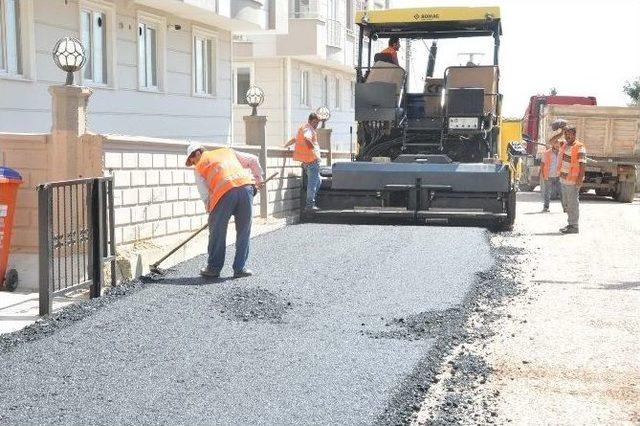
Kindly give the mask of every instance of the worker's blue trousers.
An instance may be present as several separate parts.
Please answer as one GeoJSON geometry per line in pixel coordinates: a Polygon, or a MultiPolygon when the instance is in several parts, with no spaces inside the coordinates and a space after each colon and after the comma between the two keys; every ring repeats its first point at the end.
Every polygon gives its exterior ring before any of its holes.
{"type": "Polygon", "coordinates": [[[208,266],[210,270],[219,271],[223,268],[225,259],[227,230],[230,218],[234,217],[236,230],[235,257],[233,265],[234,272],[239,272],[243,270],[249,253],[249,247],[252,219],[253,185],[246,185],[229,190],[219,201],[209,216],[208,266]]]}
{"type": "Polygon", "coordinates": [[[307,177],[307,188],[305,208],[309,208],[315,206],[316,198],[317,193],[320,188],[321,184],[320,165],[320,161],[319,160],[309,163],[303,163],[303,169],[305,170],[307,177]]]}

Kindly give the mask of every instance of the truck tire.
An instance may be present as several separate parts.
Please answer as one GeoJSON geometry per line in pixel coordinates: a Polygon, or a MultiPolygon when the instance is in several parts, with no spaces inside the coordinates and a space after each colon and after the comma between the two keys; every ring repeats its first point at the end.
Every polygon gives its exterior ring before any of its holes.
{"type": "Polygon", "coordinates": [[[616,201],[624,203],[629,203],[633,202],[635,191],[635,181],[624,181],[622,182],[618,182],[616,191],[615,196],[616,201]]]}
{"type": "Polygon", "coordinates": [[[604,197],[609,196],[611,195],[611,191],[608,189],[596,189],[595,192],[597,196],[601,196],[604,197]]]}

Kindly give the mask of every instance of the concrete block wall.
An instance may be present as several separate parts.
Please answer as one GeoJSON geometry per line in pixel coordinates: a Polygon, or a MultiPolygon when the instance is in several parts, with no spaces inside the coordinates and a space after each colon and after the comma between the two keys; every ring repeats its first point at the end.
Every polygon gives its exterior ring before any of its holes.
{"type": "MultiPolygon", "coordinates": [[[[203,203],[200,199],[195,183],[194,169],[185,167],[185,153],[188,143],[184,141],[114,136],[106,136],[104,146],[104,174],[114,176],[115,234],[116,244],[130,244],[195,231],[206,222],[207,217],[203,203]]],[[[254,215],[259,215],[259,195],[254,200],[254,215]]]]}
{"type": "MultiPolygon", "coordinates": [[[[104,140],[104,174],[114,176],[115,232],[116,243],[120,245],[160,239],[196,230],[206,222],[207,216],[202,202],[197,191],[193,169],[184,166],[187,141],[115,136],[106,136],[104,140]]],[[[293,160],[291,151],[279,148],[268,148],[266,166],[262,165],[267,177],[278,171],[278,177],[269,183],[267,189],[267,215],[280,218],[295,215],[300,207],[301,169],[299,163],[293,160]]],[[[259,156],[260,147],[242,146],[235,149],[259,156]]],[[[260,193],[254,199],[254,217],[260,217],[260,193]]],[[[349,158],[349,153],[332,153],[335,161],[349,158]]]]}
{"type": "Polygon", "coordinates": [[[302,184],[302,170],[298,162],[294,161],[289,150],[278,148],[269,148],[267,158],[266,175],[269,176],[276,172],[280,173],[277,178],[267,184],[268,201],[268,207],[267,211],[269,216],[282,217],[294,214],[300,207],[300,192],[302,184]]]}

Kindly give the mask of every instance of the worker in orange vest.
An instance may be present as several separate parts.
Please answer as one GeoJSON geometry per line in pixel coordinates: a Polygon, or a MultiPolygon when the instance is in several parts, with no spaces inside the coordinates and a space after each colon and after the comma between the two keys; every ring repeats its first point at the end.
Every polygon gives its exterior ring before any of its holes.
{"type": "Polygon", "coordinates": [[[565,142],[560,149],[560,157],[558,163],[558,171],[560,178],[563,204],[568,215],[568,225],[559,231],[564,234],[572,234],[579,233],[579,197],[580,189],[584,181],[587,157],[586,149],[582,143],[576,139],[576,126],[565,126],[563,132],[565,142]]]}
{"type": "Polygon", "coordinates": [[[318,210],[316,204],[316,196],[321,184],[320,168],[321,154],[317,139],[317,134],[316,130],[320,121],[316,113],[311,113],[308,118],[308,121],[300,126],[295,137],[288,141],[284,146],[286,148],[295,144],[293,156],[294,160],[300,161],[307,177],[306,199],[305,206],[305,211],[314,211],[318,210]]]}
{"type": "Polygon", "coordinates": [[[209,230],[208,259],[207,266],[199,272],[203,277],[218,278],[223,267],[225,258],[227,230],[230,218],[234,216],[236,231],[235,258],[233,264],[233,278],[252,276],[252,271],[245,266],[248,257],[252,218],[252,207],[255,190],[263,184],[262,169],[256,156],[238,152],[230,148],[225,147],[207,151],[201,144],[193,143],[187,149],[186,167],[194,166],[197,188],[209,216],[208,220],[209,230]]]}
{"type": "Polygon", "coordinates": [[[540,178],[543,195],[543,208],[542,212],[549,212],[550,201],[555,195],[560,196],[561,192],[560,182],[558,170],[559,148],[561,144],[558,138],[562,135],[562,131],[556,135],[552,137],[549,143],[552,146],[544,152],[541,163],[540,174],[540,178]]]}
{"type": "Polygon", "coordinates": [[[397,53],[400,49],[400,41],[397,36],[389,37],[388,47],[384,49],[381,53],[390,56],[393,64],[399,66],[398,55],[397,53]]]}

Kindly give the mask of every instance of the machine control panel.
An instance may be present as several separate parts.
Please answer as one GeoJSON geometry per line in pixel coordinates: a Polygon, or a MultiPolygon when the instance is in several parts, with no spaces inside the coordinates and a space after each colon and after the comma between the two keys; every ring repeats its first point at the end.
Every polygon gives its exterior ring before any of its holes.
{"type": "Polygon", "coordinates": [[[479,119],[476,117],[449,117],[449,129],[468,130],[477,130],[479,123],[479,119]]]}

